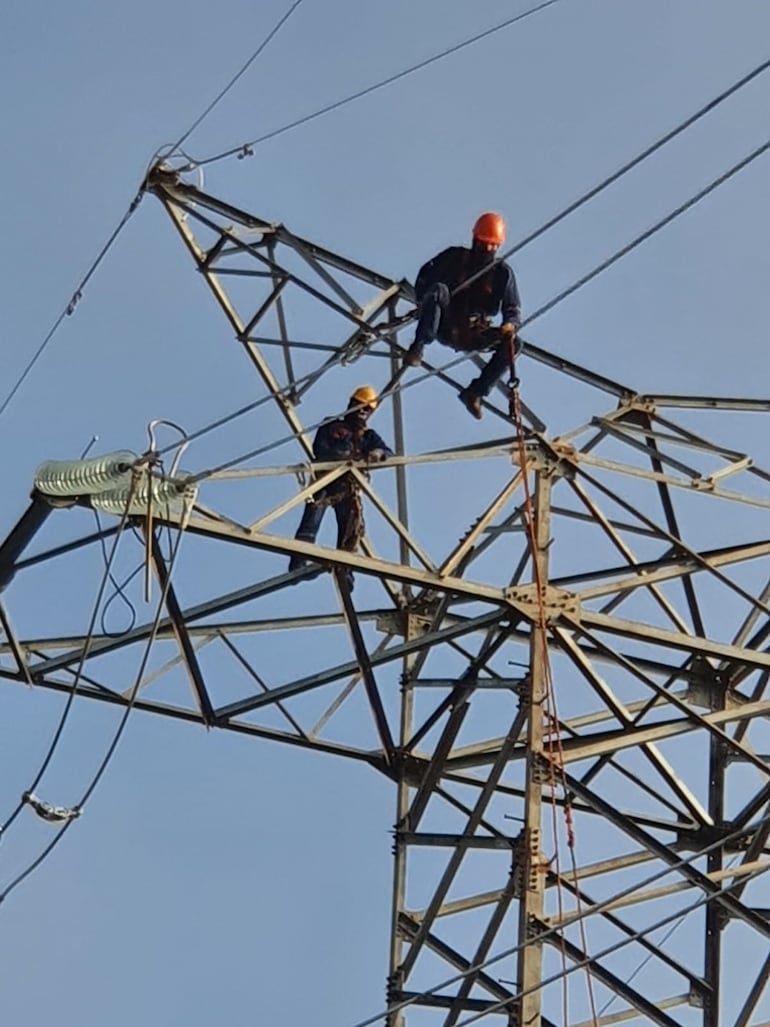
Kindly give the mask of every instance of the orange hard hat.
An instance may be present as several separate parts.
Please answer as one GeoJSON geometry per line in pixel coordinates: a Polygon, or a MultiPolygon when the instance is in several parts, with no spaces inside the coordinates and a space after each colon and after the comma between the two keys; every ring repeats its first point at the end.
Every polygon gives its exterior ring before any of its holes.
{"type": "Polygon", "coordinates": [[[493,212],[487,212],[480,215],[476,221],[473,228],[473,238],[481,242],[498,246],[504,244],[506,229],[505,222],[500,214],[493,212]]]}

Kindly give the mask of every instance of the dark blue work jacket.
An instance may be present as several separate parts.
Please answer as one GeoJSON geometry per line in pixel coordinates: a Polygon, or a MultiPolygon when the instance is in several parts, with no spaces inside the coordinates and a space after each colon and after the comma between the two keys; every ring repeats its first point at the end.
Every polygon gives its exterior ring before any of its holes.
{"type": "Polygon", "coordinates": [[[316,434],[313,444],[314,457],[319,461],[329,461],[359,459],[367,459],[374,450],[382,450],[386,457],[393,457],[393,452],[372,428],[366,428],[362,431],[357,430],[354,419],[347,416],[321,425],[316,434]]]}
{"type": "MultiPolygon", "coordinates": [[[[521,316],[519,295],[514,272],[506,262],[499,261],[470,285],[451,297],[448,315],[451,322],[455,324],[466,322],[477,314],[489,319],[501,312],[504,323],[510,322],[518,328],[521,316]]],[[[415,293],[419,303],[431,287],[440,283],[445,284],[452,292],[489,262],[489,254],[481,254],[465,247],[456,246],[447,248],[422,266],[415,281],[415,293]]]]}

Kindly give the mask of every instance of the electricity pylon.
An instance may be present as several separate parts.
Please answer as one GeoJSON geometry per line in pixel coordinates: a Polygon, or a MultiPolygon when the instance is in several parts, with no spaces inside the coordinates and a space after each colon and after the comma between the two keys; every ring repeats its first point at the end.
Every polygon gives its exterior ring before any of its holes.
{"type": "Polygon", "coordinates": [[[769,867],[770,779],[766,691],[770,666],[770,477],[749,456],[770,401],[646,395],[526,343],[523,421],[514,425],[505,388],[487,403],[483,433],[457,405],[451,368],[432,366],[399,380],[401,333],[414,303],[410,285],[389,279],[201,191],[161,165],[147,179],[266,389],[257,417],[277,411],[293,443],[293,463],[213,468],[196,476],[200,489],[190,513],[131,506],[131,520],[147,540],[147,566],[166,587],[164,617],[117,634],[87,633],[88,610],[66,612],[82,628],[62,633],[56,610],[38,609],[34,630],[17,630],[13,597],[59,574],[100,572],[99,540],[118,533],[116,518],[94,532],[87,488],[63,502],[36,490],[28,513],[0,547],[0,580],[5,586],[0,676],[67,693],[79,666],[78,696],[121,706],[129,702],[124,655],[154,637],[154,662],[139,683],[136,709],[322,752],[368,765],[394,782],[395,792],[388,1023],[455,1025],[475,1018],[530,1027],[625,1022],[748,1026],[767,1008],[770,922],[761,875],[769,867]],[[390,407],[396,457],[379,466],[309,464],[314,423],[344,407],[355,361],[357,378],[390,380],[377,417],[390,407]],[[292,539],[301,505],[341,472],[353,475],[367,517],[359,554],[292,539]],[[406,439],[430,389],[468,436],[461,445],[417,450],[406,439]],[[162,533],[185,529],[183,552],[170,584],[162,533]],[[564,408],[589,411],[577,428],[551,433],[546,423],[564,408]],[[312,579],[285,568],[296,552],[331,572],[312,579]],[[46,546],[44,534],[61,518],[76,531],[46,546]],[[38,552],[25,551],[39,531],[38,552]]]}

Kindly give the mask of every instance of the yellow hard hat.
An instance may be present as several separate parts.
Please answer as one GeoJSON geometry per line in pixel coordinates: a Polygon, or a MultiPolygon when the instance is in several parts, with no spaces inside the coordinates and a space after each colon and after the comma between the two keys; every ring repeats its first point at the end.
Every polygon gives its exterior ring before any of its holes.
{"type": "Polygon", "coordinates": [[[350,405],[364,405],[369,406],[372,410],[376,410],[378,402],[378,395],[376,390],[370,385],[364,385],[357,388],[350,397],[350,405]]]}

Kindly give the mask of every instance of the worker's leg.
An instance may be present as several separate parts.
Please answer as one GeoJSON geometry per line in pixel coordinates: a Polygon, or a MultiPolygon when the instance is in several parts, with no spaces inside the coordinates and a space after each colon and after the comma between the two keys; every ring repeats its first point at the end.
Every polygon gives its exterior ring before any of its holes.
{"type": "Polygon", "coordinates": [[[500,377],[509,369],[511,361],[510,350],[510,343],[505,339],[499,343],[479,376],[472,384],[476,393],[482,397],[486,397],[500,377]]]}
{"type": "Polygon", "coordinates": [[[442,318],[449,306],[451,296],[449,288],[444,283],[438,283],[427,290],[421,302],[415,338],[405,357],[405,363],[410,366],[418,366],[421,362],[425,345],[435,339],[439,332],[442,318]]]}
{"type": "MultiPolygon", "coordinates": [[[[337,538],[337,548],[349,552],[354,552],[357,548],[364,529],[360,496],[351,490],[343,496],[334,506],[338,529],[337,538]]],[[[352,570],[346,568],[343,572],[347,580],[348,586],[351,592],[354,586],[354,582],[352,570]]]]}
{"type": "MultiPolygon", "coordinates": [[[[522,343],[516,338],[512,343],[507,339],[502,339],[498,342],[492,355],[482,373],[467,386],[476,395],[482,396],[489,395],[495,383],[500,378],[513,367],[513,359],[522,349],[522,343]]],[[[499,334],[496,330],[488,329],[486,335],[488,339],[493,338],[492,334],[493,330],[499,340],[499,334]]]]}
{"type": "MultiPolygon", "coordinates": [[[[305,506],[300,524],[294,536],[297,540],[314,543],[316,539],[325,511],[325,506],[308,500],[305,506]]],[[[313,562],[299,554],[293,554],[290,559],[289,570],[293,571],[308,566],[313,562]]],[[[322,498],[322,494],[318,494],[318,499],[322,498]]]]}
{"type": "MultiPolygon", "coordinates": [[[[490,359],[482,370],[481,374],[459,393],[461,400],[476,419],[481,419],[481,399],[487,396],[501,376],[512,367],[511,341],[504,339],[498,342],[490,359]]],[[[489,328],[485,334],[487,340],[494,337],[492,331],[499,339],[499,333],[495,330],[489,328]]],[[[517,338],[513,343],[514,349],[513,356],[517,355],[521,348],[520,342],[517,338]]]]}

